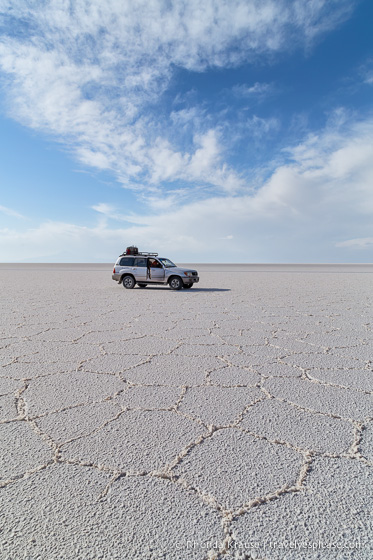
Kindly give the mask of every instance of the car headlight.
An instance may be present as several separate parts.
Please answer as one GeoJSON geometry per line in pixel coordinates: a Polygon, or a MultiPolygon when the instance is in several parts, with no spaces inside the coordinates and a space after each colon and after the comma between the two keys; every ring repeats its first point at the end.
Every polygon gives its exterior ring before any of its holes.
{"type": "Polygon", "coordinates": [[[192,272],[184,272],[184,275],[188,277],[192,277],[193,276],[192,272]]]}

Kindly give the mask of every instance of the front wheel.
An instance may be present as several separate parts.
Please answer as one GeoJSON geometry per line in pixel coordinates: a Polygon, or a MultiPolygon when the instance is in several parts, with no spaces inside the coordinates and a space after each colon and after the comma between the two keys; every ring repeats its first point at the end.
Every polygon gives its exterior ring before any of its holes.
{"type": "Polygon", "coordinates": [[[180,290],[183,286],[183,282],[181,278],[176,276],[175,276],[171,278],[169,282],[170,288],[173,290],[180,290]]]}
{"type": "Polygon", "coordinates": [[[127,275],[129,276],[124,276],[122,283],[123,283],[123,287],[127,289],[133,289],[135,285],[135,279],[131,276],[127,275]]]}
{"type": "Polygon", "coordinates": [[[184,289],[188,289],[192,288],[193,284],[184,284],[184,289]]]}

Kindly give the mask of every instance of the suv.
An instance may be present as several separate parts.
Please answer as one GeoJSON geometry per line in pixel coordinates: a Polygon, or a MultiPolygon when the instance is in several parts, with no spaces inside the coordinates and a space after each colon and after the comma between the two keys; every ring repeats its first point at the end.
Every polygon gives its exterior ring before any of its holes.
{"type": "Polygon", "coordinates": [[[166,258],[160,258],[157,253],[149,253],[129,252],[127,248],[127,253],[120,256],[115,263],[112,276],[112,279],[122,284],[125,289],[132,289],[137,283],[140,288],[144,288],[149,284],[158,284],[169,285],[171,289],[176,290],[183,288],[188,289],[192,287],[194,283],[199,282],[199,279],[197,271],[176,266],[173,262],[166,258]]]}

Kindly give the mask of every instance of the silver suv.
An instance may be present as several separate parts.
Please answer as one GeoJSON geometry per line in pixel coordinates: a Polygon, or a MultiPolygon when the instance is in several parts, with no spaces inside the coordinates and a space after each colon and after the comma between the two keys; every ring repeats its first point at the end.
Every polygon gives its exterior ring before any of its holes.
{"type": "Polygon", "coordinates": [[[113,270],[112,279],[122,284],[125,289],[132,289],[137,283],[140,288],[144,288],[149,284],[160,284],[169,285],[171,289],[176,290],[183,288],[188,289],[192,287],[194,283],[199,282],[198,274],[196,270],[178,267],[173,262],[166,258],[160,258],[157,253],[138,253],[136,254],[124,254],[119,257],[116,262],[113,270]]]}

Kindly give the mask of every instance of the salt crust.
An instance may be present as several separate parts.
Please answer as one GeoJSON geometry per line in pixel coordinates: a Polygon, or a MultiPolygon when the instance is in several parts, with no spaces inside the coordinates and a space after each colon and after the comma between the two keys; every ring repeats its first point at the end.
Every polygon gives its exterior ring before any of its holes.
{"type": "MultiPolygon", "coordinates": [[[[373,555],[366,541],[371,526],[367,514],[373,456],[371,321],[371,275],[362,273],[280,272],[243,268],[237,274],[202,266],[200,285],[177,294],[164,288],[126,291],[112,282],[109,269],[86,265],[40,268],[34,265],[19,272],[0,266],[3,299],[0,332],[0,431],[4,452],[0,472],[0,500],[5,517],[2,553],[7,558],[146,559],[284,559],[284,550],[280,546],[243,552],[232,547],[248,540],[281,542],[286,538],[311,543],[318,539],[353,545],[358,539],[362,547],[327,552],[327,559],[365,560],[373,555]]],[[[286,549],[286,560],[326,558],[324,551],[286,549]]]]}

